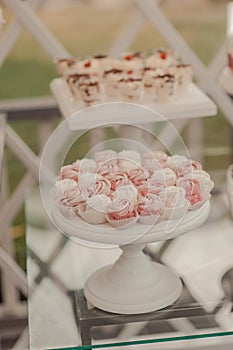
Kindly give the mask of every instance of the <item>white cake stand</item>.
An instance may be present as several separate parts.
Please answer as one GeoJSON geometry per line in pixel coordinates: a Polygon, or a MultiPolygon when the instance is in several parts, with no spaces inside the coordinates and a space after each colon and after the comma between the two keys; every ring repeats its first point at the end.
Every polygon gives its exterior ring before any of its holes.
{"type": "Polygon", "coordinates": [[[107,224],[99,225],[90,225],[78,218],[71,219],[65,218],[58,208],[54,208],[52,212],[53,221],[66,234],[71,235],[83,240],[100,243],[119,245],[123,253],[114,264],[100,269],[93,273],[85,283],[84,292],[87,299],[92,305],[103,310],[115,313],[131,314],[144,313],[164,308],[173,303],[179,298],[182,290],[182,285],[178,276],[169,268],[157,263],[151,262],[142,251],[146,243],[161,241],[176,237],[198,227],[207,219],[210,208],[209,202],[206,202],[202,207],[192,212],[188,212],[181,222],[178,223],[176,228],[169,233],[170,227],[169,221],[164,221],[158,224],[148,227],[144,225],[137,224],[133,227],[126,230],[116,229],[111,227],[107,224]]]}

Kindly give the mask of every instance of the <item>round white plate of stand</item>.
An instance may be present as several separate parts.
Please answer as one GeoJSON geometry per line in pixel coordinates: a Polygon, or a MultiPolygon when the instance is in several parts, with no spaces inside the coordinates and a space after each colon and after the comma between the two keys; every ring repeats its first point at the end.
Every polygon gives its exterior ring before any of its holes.
{"type": "Polygon", "coordinates": [[[52,217],[55,224],[66,234],[86,241],[120,246],[122,253],[116,262],[112,265],[101,268],[92,274],[86,282],[84,288],[84,293],[87,299],[93,306],[109,312],[128,314],[134,314],[150,312],[164,308],[172,304],[180,297],[182,290],[182,284],[178,276],[169,268],[161,264],[150,261],[143,252],[144,244],[160,241],[164,241],[186,233],[198,227],[207,219],[210,209],[210,205],[207,201],[202,207],[194,211],[189,211],[179,223],[164,221],[152,226],[147,226],[139,224],[127,229],[116,229],[107,224],[95,225],[91,225],[78,218],[66,218],[55,205],[52,211],[52,217]]]}

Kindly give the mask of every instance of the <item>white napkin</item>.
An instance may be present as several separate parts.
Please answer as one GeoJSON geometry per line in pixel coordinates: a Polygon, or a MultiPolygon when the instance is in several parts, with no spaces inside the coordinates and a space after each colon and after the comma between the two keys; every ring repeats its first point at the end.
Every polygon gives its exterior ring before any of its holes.
{"type": "Polygon", "coordinates": [[[233,221],[229,218],[225,218],[216,222],[206,224],[199,228],[185,235],[179,237],[173,241],[163,255],[162,260],[164,263],[174,268],[184,280],[191,293],[196,299],[208,312],[213,311],[224,296],[224,293],[221,284],[221,280],[224,273],[233,266],[233,221]]]}

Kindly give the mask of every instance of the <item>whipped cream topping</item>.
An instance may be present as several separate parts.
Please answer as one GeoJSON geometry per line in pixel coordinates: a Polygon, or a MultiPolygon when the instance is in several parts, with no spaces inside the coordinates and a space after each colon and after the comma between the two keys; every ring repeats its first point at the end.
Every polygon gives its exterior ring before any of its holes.
{"type": "Polygon", "coordinates": [[[146,59],[146,66],[157,68],[158,67],[164,68],[168,67],[172,65],[178,64],[178,54],[174,51],[170,49],[158,49],[150,56],[146,59]]]}
{"type": "Polygon", "coordinates": [[[179,92],[186,92],[192,80],[193,76],[192,68],[190,65],[181,63],[177,54],[173,50],[167,49],[156,49],[153,54],[147,57],[142,52],[131,52],[125,53],[118,58],[114,58],[104,54],[99,54],[93,55],[84,59],[74,58],[64,58],[58,59],[55,63],[58,74],[62,76],[66,80],[74,98],[88,106],[100,102],[115,101],[120,98],[127,101],[142,102],[156,101],[160,103],[169,101],[172,98],[179,96],[179,92]]]}

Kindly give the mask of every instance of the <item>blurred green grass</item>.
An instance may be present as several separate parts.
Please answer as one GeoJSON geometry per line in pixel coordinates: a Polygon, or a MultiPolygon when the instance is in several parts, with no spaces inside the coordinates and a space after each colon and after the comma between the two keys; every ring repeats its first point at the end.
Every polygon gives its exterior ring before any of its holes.
{"type": "Polygon", "coordinates": [[[0,81],[5,83],[0,85],[0,93],[1,99],[16,98],[37,96],[41,96],[50,94],[49,85],[50,81],[55,77],[55,70],[51,62],[42,62],[26,57],[25,60],[18,60],[11,56],[5,63],[0,71],[0,81]]]}
{"type": "MultiPolygon", "coordinates": [[[[81,2],[67,1],[67,5],[60,8],[42,8],[38,13],[40,18],[71,53],[75,56],[84,57],[93,53],[106,52],[110,47],[122,28],[133,14],[134,6],[130,5],[117,8],[100,8],[93,6],[94,2],[81,2]]],[[[31,34],[24,29],[9,57],[0,69],[0,99],[50,95],[49,84],[56,76],[53,60],[43,51],[31,34]]],[[[225,36],[225,1],[211,1],[205,0],[193,2],[178,0],[176,1],[164,1],[162,9],[180,33],[205,64],[209,63],[217,50],[224,40],[225,36]]],[[[220,113],[216,117],[204,119],[205,139],[205,147],[229,146],[230,140],[230,125],[220,113]]],[[[161,35],[154,29],[150,23],[146,22],[130,48],[134,50],[140,50],[150,53],[155,47],[167,46],[161,35]]],[[[39,148],[38,133],[39,121],[20,121],[10,123],[30,147],[38,154],[39,148]]],[[[6,153],[9,171],[10,188],[12,191],[25,172],[25,168],[8,149],[6,153]]],[[[205,163],[207,169],[225,167],[229,164],[230,155],[219,157],[212,157],[206,158],[205,163]]],[[[25,221],[23,209],[15,220],[14,224],[21,224],[25,221]]],[[[83,141],[82,147],[84,155],[88,144],[88,136],[83,141]]],[[[13,16],[4,9],[9,22],[13,16]]],[[[187,137],[185,131],[182,136],[187,137]]]]}

